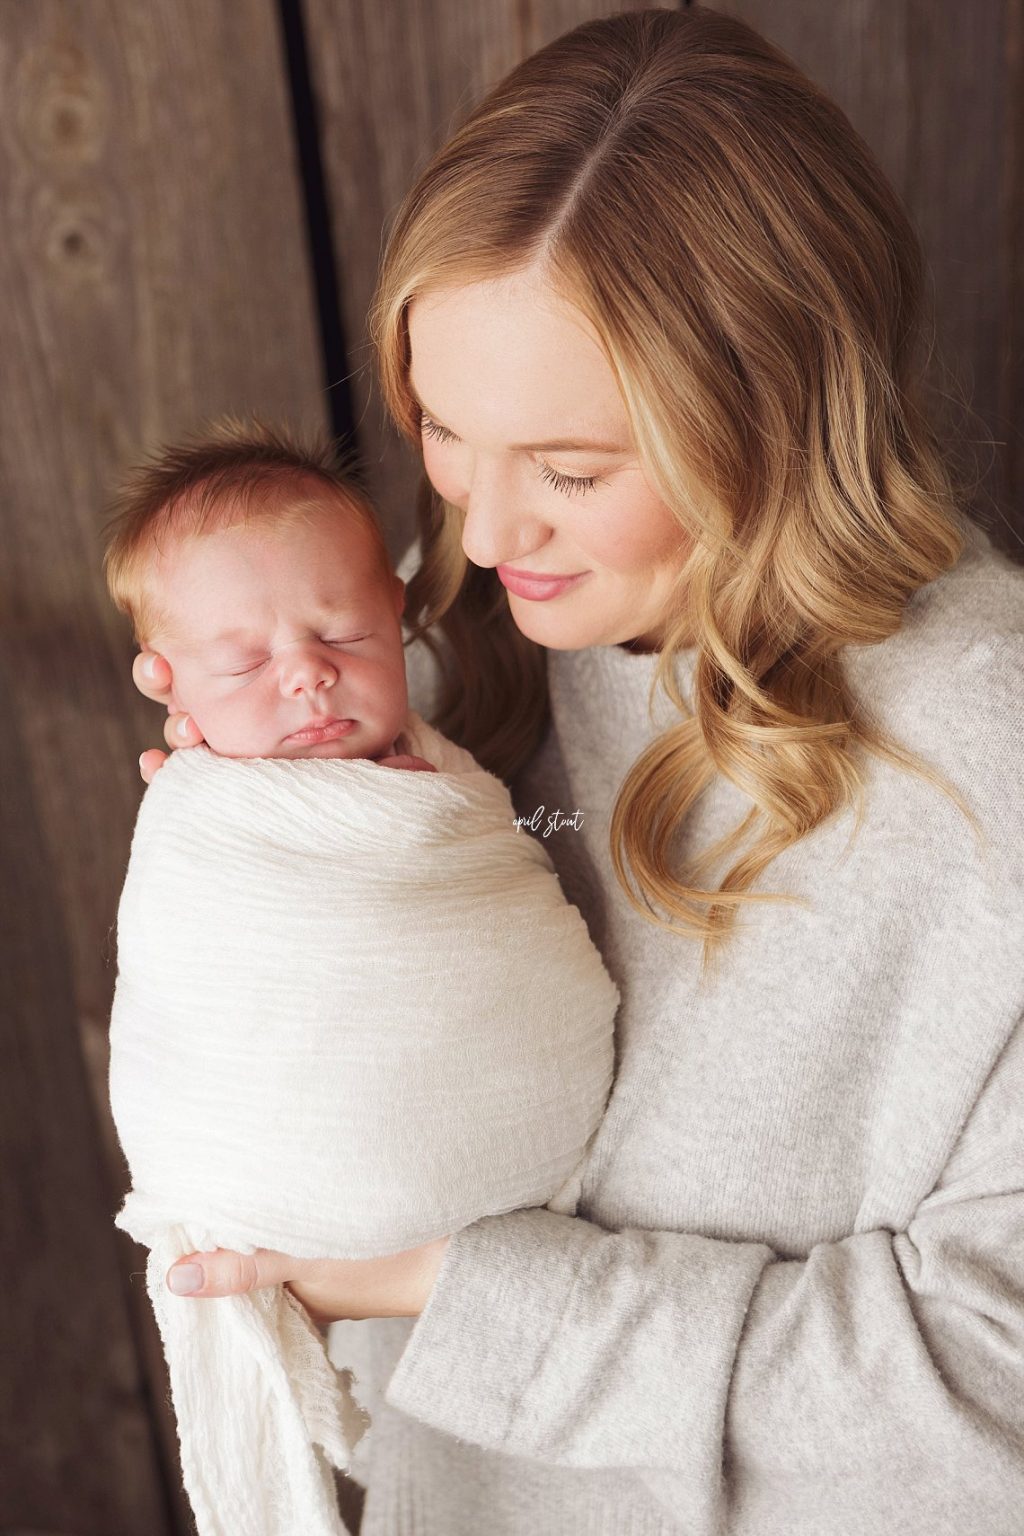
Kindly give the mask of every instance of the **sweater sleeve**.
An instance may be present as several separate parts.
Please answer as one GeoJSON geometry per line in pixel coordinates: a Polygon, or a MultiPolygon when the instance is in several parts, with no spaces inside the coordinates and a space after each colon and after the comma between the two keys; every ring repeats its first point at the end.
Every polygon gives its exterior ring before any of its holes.
{"type": "Polygon", "coordinates": [[[768,1512],[829,1506],[846,1514],[830,1530],[905,1529],[1018,1536],[1024,1492],[1024,1033],[1018,1024],[967,1120],[940,1179],[903,1231],[867,1230],[815,1246],[804,1259],[783,1259],[764,1244],[658,1230],[607,1231],[586,1220],[535,1208],[484,1218],[453,1236],[429,1302],[414,1327],[385,1393],[388,1404],[449,1434],[497,1452],[578,1468],[621,1468],[635,1471],[687,1531],[716,1531],[722,1507],[747,1501],[745,1529],[779,1531],[768,1512]]]}

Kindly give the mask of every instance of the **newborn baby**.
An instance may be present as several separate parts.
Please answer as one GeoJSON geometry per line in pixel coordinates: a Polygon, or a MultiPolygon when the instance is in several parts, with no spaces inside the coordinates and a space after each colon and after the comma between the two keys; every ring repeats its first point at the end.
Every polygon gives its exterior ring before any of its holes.
{"type": "Polygon", "coordinates": [[[109,531],[105,570],[115,603],[132,617],[137,639],[172,665],[174,710],[192,714],[207,744],[172,754],[143,795],[118,912],[118,973],[111,1024],[110,1103],[133,1185],[115,1222],[151,1249],[146,1279],[168,1358],[185,1478],[201,1536],[223,1531],[341,1533],[328,1464],[350,1466],[354,1406],[303,1307],[282,1286],[214,1301],[174,1298],[163,1283],[167,1267],[185,1253],[220,1246],[248,1253],[263,1246],[304,1258],[372,1258],[413,1248],[485,1216],[538,1204],[573,1213],[583,1164],[611,1087],[616,990],[538,840],[518,833],[507,788],[408,708],[401,626],[404,586],[393,572],[372,508],[319,449],[302,448],[280,433],[231,425],[205,441],[170,450],[128,480],[109,531]]]}
{"type": "Polygon", "coordinates": [[[431,768],[425,760],[396,753],[408,710],[400,615],[404,606],[404,582],[391,572],[382,538],[354,501],[345,507],[328,487],[312,482],[278,490],[275,516],[236,522],[242,508],[225,498],[216,522],[198,534],[181,533],[152,553],[136,606],[142,645],[168,659],[173,671],[172,709],[191,713],[212,751],[228,757],[361,758],[396,767],[431,768]]]}

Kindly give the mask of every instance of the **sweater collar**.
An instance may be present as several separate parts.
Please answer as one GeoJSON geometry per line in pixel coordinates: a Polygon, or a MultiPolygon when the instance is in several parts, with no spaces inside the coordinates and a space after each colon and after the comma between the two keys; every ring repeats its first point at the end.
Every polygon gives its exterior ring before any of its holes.
{"type": "MultiPolygon", "coordinates": [[[[655,690],[649,711],[648,702],[660,655],[632,652],[614,644],[572,651],[547,649],[548,683],[553,717],[560,729],[574,730],[585,723],[589,740],[618,741],[635,754],[640,745],[680,718],[677,710],[660,687],[655,690]]],[[[692,704],[690,690],[697,653],[696,647],[676,653],[675,672],[682,698],[692,704]]]]}

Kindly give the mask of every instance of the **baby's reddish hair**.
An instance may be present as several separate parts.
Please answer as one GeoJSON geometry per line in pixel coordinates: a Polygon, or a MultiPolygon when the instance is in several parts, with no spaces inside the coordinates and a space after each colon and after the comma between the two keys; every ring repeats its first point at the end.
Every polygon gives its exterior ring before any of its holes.
{"type": "Polygon", "coordinates": [[[394,575],[392,563],[373,504],[338,457],[334,442],[323,434],[300,436],[287,427],[271,426],[256,417],[225,416],[205,424],[198,432],[172,445],[163,445],[147,459],[129,468],[108,506],[102,533],[104,540],[103,570],[113,604],[131,620],[136,643],[143,646],[162,621],[158,598],[146,582],[152,559],[176,539],[197,536],[239,524],[271,523],[281,528],[309,518],[313,499],[322,505],[325,491],[336,502],[339,516],[353,517],[372,537],[382,581],[394,575]]]}

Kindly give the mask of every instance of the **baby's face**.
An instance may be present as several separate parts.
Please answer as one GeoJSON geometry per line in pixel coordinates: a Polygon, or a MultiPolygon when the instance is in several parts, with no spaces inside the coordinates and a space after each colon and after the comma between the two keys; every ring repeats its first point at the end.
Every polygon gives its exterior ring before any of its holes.
{"type": "Polygon", "coordinates": [[[377,571],[371,537],[345,508],[318,499],[308,526],[239,525],[179,541],[154,560],[149,580],[164,620],[145,642],[166,657],[173,670],[172,710],[190,713],[212,750],[228,757],[375,758],[386,754],[406,721],[408,703],[400,618],[404,603],[404,583],[377,571]]]}

